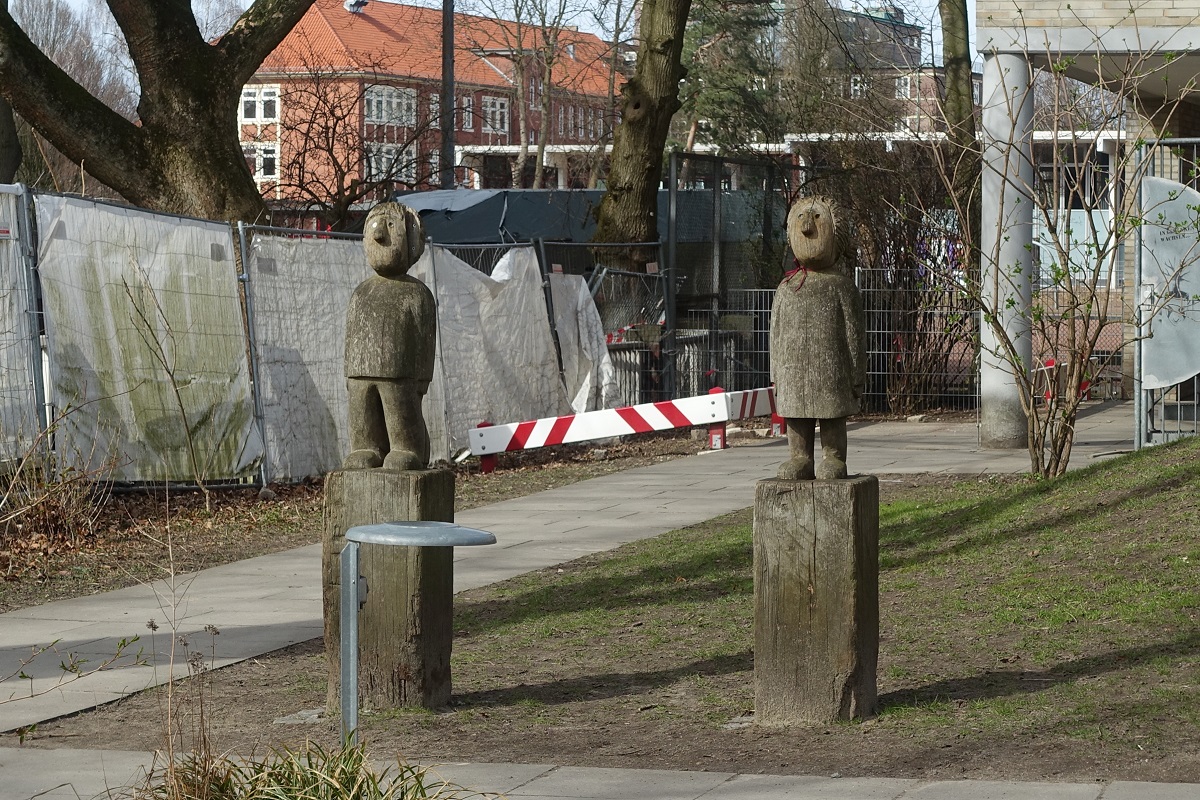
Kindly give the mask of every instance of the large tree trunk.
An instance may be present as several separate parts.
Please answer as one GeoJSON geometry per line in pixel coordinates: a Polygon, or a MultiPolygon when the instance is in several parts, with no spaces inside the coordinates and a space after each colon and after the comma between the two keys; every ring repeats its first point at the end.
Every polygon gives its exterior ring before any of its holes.
{"type": "MultiPolygon", "coordinates": [[[[615,128],[607,191],[598,209],[598,226],[592,241],[628,243],[658,241],[656,217],[657,195],[661,178],[663,153],[671,118],[680,107],[677,88],[685,73],[681,62],[684,30],[692,0],[645,0],[642,8],[639,34],[641,42],[633,78],[622,88],[621,123],[615,128]]],[[[634,261],[642,260],[633,254],[634,261]]]]}
{"type": "MultiPolygon", "coordinates": [[[[18,136],[11,106],[6,102],[0,99],[0,183],[8,184],[14,181],[22,159],[22,151],[18,136]]],[[[0,9],[7,14],[8,8],[8,0],[0,0],[0,9]]]]}
{"type": "Polygon", "coordinates": [[[255,221],[266,209],[243,158],[237,130],[237,106],[242,86],[309,8],[314,0],[257,0],[219,41],[212,45],[202,38],[188,0],[107,0],[111,10],[128,43],[142,90],[136,123],[125,119],[87,92],[38,50],[6,11],[0,7],[0,94],[18,113],[59,150],[132,203],[147,208],[214,219],[255,221]]]}

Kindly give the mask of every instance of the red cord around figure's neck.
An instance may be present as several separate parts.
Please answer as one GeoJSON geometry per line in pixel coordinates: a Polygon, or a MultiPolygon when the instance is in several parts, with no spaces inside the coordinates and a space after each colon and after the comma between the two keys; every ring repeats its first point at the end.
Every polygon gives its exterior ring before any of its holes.
{"type": "Polygon", "coordinates": [[[794,259],[794,268],[785,272],[784,281],[788,280],[798,273],[802,274],[799,282],[792,287],[794,291],[798,291],[804,284],[809,273],[809,268],[801,264],[798,259],[794,259]]]}

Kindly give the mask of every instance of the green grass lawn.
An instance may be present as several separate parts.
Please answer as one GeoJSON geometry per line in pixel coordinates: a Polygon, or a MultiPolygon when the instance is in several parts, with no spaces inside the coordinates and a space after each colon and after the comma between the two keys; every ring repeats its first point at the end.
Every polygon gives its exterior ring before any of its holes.
{"type": "MultiPolygon", "coordinates": [[[[967,739],[980,744],[1013,738],[1029,743],[1106,743],[1115,759],[1197,746],[1200,718],[1200,541],[1200,439],[1112,459],[1055,480],[1010,477],[965,479],[953,485],[888,487],[880,515],[880,716],[872,730],[921,739],[967,739]]],[[[664,714],[687,714],[714,727],[752,708],[752,517],[745,512],[466,594],[457,609],[456,689],[466,689],[465,713],[473,705],[538,707],[544,722],[567,719],[578,705],[606,694],[605,681],[686,687],[686,701],[648,699],[664,714]],[[488,692],[497,684],[497,664],[532,664],[522,674],[529,691],[488,692]]]]}

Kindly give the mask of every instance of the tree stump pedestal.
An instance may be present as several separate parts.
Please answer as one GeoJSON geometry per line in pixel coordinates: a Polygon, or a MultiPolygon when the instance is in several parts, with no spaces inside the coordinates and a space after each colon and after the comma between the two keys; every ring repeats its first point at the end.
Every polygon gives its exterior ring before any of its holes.
{"type": "Polygon", "coordinates": [[[754,613],[754,675],[756,723],[768,726],[821,723],[874,716],[877,711],[878,603],[878,481],[872,476],[826,481],[763,480],[757,484],[753,531],[755,608],[754,613]]]}
{"type": "MultiPolygon", "coordinates": [[[[412,547],[362,544],[359,569],[368,586],[367,602],[359,613],[359,703],[370,709],[410,707],[438,708],[448,704],[451,693],[450,660],[453,636],[453,547],[412,547]]],[[[331,715],[340,708],[340,555],[345,544],[345,533],[350,527],[396,521],[453,521],[454,476],[447,470],[399,471],[372,469],[332,472],[326,478],[322,554],[324,637],[328,666],[327,710],[331,715]]]]}

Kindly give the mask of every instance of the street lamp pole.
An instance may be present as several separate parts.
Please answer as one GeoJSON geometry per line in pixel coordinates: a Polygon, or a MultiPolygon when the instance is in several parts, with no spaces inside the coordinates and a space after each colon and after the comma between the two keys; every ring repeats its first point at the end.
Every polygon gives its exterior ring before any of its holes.
{"type": "Polygon", "coordinates": [[[454,81],[454,0],[443,0],[442,27],[442,83],[440,109],[441,152],[440,161],[440,181],[442,189],[451,189],[455,187],[454,138],[454,122],[456,114],[456,103],[454,81]]]}

